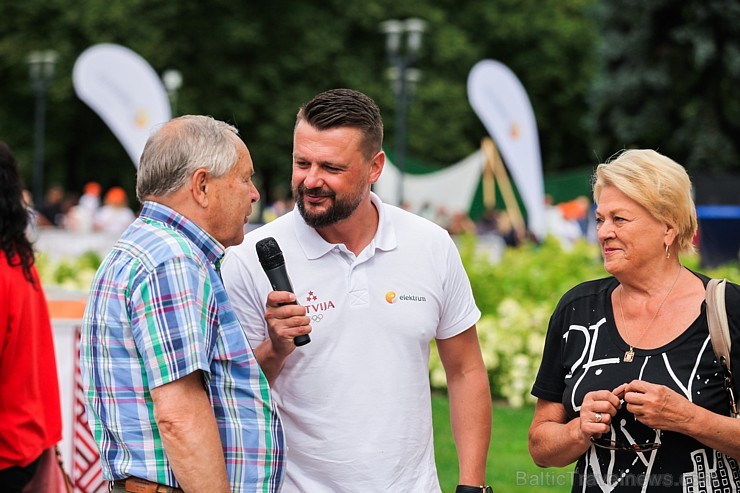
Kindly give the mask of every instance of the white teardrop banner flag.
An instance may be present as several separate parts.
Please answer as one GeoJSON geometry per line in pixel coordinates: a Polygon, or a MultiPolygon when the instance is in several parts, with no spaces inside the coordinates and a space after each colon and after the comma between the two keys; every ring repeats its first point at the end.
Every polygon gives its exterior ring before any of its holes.
{"type": "Polygon", "coordinates": [[[136,168],[145,144],[154,127],[171,119],[171,108],[166,90],[159,76],[144,58],[128,48],[114,44],[98,44],[87,49],[78,58],[73,69],[73,84],[78,97],[93,109],[107,125],[122,144],[136,168]]]}
{"type": "Polygon", "coordinates": [[[536,123],[532,107],[524,87],[512,71],[500,62],[493,60],[484,60],[479,62],[472,68],[467,81],[469,102],[496,144],[519,192],[527,212],[528,229],[538,238],[542,238],[546,235],[544,189],[541,157],[536,123]]]}

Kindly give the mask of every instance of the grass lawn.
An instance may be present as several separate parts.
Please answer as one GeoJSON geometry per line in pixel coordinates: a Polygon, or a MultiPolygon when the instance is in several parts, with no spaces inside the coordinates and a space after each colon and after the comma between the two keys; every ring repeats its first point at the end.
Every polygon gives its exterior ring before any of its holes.
{"type": "MultiPolygon", "coordinates": [[[[518,409],[513,409],[504,404],[494,403],[492,437],[487,466],[487,478],[496,493],[531,492],[536,493],[560,493],[569,492],[571,488],[571,472],[574,466],[561,469],[540,469],[532,461],[527,450],[527,434],[534,408],[529,406],[518,409]]],[[[457,459],[449,421],[449,406],[446,394],[433,394],[433,411],[436,463],[443,493],[454,492],[458,477],[457,459]]]]}

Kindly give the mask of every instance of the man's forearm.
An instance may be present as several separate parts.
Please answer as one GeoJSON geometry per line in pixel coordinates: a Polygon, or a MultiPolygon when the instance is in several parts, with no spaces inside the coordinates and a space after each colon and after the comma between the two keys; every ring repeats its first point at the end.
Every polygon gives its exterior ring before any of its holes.
{"type": "Polygon", "coordinates": [[[254,353],[262,371],[267,379],[269,384],[272,385],[282,370],[286,357],[278,354],[273,350],[271,339],[267,339],[254,349],[254,353]]]}
{"type": "Polygon", "coordinates": [[[208,397],[203,388],[201,373],[198,371],[174,382],[152,390],[156,420],[167,456],[175,476],[184,491],[188,493],[213,492],[230,492],[222,445],[216,420],[208,397]]]}
{"type": "Polygon", "coordinates": [[[492,410],[490,392],[487,374],[484,368],[480,371],[452,378],[448,383],[448,387],[450,399],[450,416],[453,434],[456,445],[459,464],[460,477],[459,482],[463,484],[476,485],[484,485],[486,480],[486,466],[491,435],[491,426],[492,410]]]}
{"type": "Polygon", "coordinates": [[[483,361],[478,341],[476,327],[472,327],[452,338],[436,340],[440,358],[445,368],[450,400],[450,413],[452,429],[458,456],[460,475],[460,484],[471,485],[481,485],[485,484],[487,458],[491,435],[492,407],[487,371],[483,361]]]}

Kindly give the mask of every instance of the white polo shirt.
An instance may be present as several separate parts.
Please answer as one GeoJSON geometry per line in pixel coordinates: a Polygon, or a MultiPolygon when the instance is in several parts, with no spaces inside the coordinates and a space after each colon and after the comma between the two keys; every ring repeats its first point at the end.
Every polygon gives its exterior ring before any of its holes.
{"type": "Polygon", "coordinates": [[[262,238],[273,236],[281,247],[298,302],[306,307],[312,323],[311,342],[293,351],[271,389],[283,421],[288,449],[284,492],[335,492],[440,491],[434,460],[428,363],[431,339],[451,338],[475,324],[480,315],[456,247],[447,232],[434,223],[393,206],[383,204],[373,193],[372,200],[379,212],[379,227],[371,243],[357,257],[343,245],[329,244],[304,222],[297,209],[249,233],[242,244],[229,250],[221,270],[230,299],[253,348],[269,337],[264,317],[266,298],[272,287],[259,263],[254,244],[262,238]]]}

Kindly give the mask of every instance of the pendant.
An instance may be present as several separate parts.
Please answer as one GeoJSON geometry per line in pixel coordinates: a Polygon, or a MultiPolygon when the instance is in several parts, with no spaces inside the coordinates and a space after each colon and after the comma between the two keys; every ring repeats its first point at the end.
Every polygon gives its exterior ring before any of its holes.
{"type": "Polygon", "coordinates": [[[624,362],[632,362],[634,358],[634,354],[635,354],[632,347],[631,346],[629,350],[625,352],[623,359],[624,362]]]}

